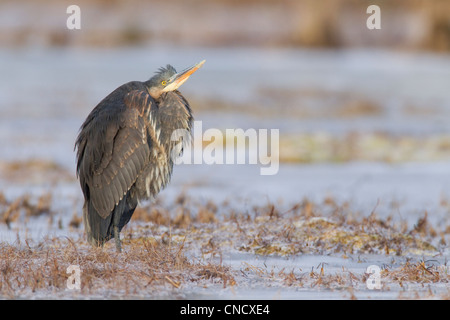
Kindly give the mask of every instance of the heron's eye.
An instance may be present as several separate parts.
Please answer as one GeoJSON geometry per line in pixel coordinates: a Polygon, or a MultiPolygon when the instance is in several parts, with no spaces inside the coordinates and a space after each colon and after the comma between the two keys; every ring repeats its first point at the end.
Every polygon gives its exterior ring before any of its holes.
{"type": "Polygon", "coordinates": [[[161,82],[162,86],[166,86],[167,82],[164,80],[161,82]]]}

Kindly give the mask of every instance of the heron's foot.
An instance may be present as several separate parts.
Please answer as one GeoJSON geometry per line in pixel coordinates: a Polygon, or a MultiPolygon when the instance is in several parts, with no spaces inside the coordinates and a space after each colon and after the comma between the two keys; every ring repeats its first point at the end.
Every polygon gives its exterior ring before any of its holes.
{"type": "Polygon", "coordinates": [[[116,225],[114,228],[114,235],[116,247],[117,252],[121,253],[121,244],[119,228],[116,225]]]}

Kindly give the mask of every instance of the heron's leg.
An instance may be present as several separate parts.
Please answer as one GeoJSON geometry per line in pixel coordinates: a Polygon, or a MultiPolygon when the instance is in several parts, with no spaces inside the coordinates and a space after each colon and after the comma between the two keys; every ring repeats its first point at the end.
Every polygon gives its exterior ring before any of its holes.
{"type": "Polygon", "coordinates": [[[116,247],[117,252],[121,252],[121,243],[120,236],[119,227],[115,225],[113,229],[114,231],[114,235],[116,247]]]}

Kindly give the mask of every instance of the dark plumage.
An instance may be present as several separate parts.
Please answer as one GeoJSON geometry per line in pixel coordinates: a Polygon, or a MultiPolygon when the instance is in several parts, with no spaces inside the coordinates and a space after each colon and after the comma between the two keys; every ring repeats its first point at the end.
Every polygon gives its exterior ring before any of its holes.
{"type": "Polygon", "coordinates": [[[139,201],[155,197],[169,182],[173,167],[172,153],[179,142],[170,140],[175,129],[183,129],[190,132],[193,119],[190,106],[185,98],[176,89],[205,62],[197,64],[178,74],[171,65],[159,70],[154,77],[145,82],[132,81],[119,87],[100,102],[90,113],[81,127],[75,145],[77,152],[77,173],[85,201],[83,208],[83,219],[88,240],[92,244],[98,246],[115,237],[117,250],[121,251],[120,232],[129,221],[139,201]]]}

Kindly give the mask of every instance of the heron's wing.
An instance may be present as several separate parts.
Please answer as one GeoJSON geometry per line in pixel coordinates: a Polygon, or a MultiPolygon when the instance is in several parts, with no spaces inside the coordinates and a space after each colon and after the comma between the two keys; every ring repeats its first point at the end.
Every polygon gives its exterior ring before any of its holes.
{"type": "Polygon", "coordinates": [[[126,95],[123,101],[125,106],[119,113],[115,119],[112,114],[113,120],[102,119],[109,124],[102,130],[97,130],[101,134],[95,139],[87,142],[84,147],[84,156],[88,155],[83,161],[88,161],[91,165],[86,181],[89,187],[90,200],[101,217],[106,218],[135,182],[142,170],[149,160],[150,148],[148,144],[145,115],[151,107],[153,101],[145,91],[135,90],[126,95]],[[96,145],[93,141],[102,141],[96,145]]]}

